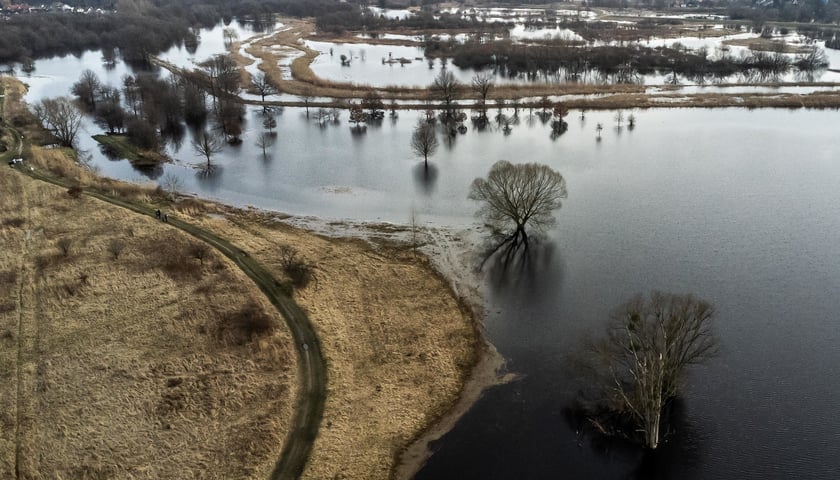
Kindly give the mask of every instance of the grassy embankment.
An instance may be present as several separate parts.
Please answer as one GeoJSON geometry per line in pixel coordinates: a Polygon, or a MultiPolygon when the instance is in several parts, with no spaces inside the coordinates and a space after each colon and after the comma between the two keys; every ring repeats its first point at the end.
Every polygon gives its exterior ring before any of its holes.
{"type": "MultiPolygon", "coordinates": [[[[0,412],[0,478],[265,478],[280,454],[296,392],[295,361],[290,339],[278,314],[252,282],[228,260],[187,235],[153,219],[83,196],[73,197],[64,189],[34,180],[4,165],[0,173],[0,208],[4,213],[0,228],[0,412]]],[[[63,151],[30,148],[24,156],[35,165],[60,164],[67,173],[78,167],[63,151]]]]}
{"type": "Polygon", "coordinates": [[[112,154],[116,156],[130,161],[134,165],[140,167],[156,166],[168,160],[166,156],[158,152],[147,150],[142,150],[131,144],[127,137],[124,135],[113,134],[109,135],[104,134],[92,135],[96,141],[102,145],[112,154]]]}

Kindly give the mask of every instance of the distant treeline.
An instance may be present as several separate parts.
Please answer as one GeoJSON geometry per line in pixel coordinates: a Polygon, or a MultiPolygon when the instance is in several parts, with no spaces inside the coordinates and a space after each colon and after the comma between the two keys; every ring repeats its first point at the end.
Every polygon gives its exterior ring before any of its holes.
{"type": "Polygon", "coordinates": [[[404,19],[389,19],[349,5],[345,3],[346,8],[318,16],[315,23],[320,31],[331,33],[342,33],[346,31],[355,31],[364,30],[368,31],[410,29],[410,30],[435,29],[450,30],[448,29],[471,30],[478,28],[485,30],[496,30],[510,28],[508,24],[498,23],[490,24],[452,14],[441,14],[436,16],[430,11],[421,11],[404,19]]]}
{"type": "Polygon", "coordinates": [[[122,0],[116,1],[85,0],[65,2],[75,6],[91,6],[117,10],[116,14],[78,14],[55,12],[14,15],[3,21],[0,36],[0,62],[18,61],[101,48],[118,48],[126,61],[142,61],[148,53],[158,53],[174,45],[192,39],[191,27],[209,27],[221,21],[229,21],[234,17],[258,21],[268,13],[280,13],[292,16],[322,16],[328,13],[357,7],[334,0],[276,0],[233,2],[222,0],[122,0]]]}
{"type": "Polygon", "coordinates": [[[725,55],[717,57],[707,57],[705,53],[667,47],[651,48],[636,45],[624,46],[579,47],[568,45],[535,45],[525,46],[506,41],[486,43],[471,42],[461,45],[451,44],[451,49],[441,45],[447,42],[428,42],[437,53],[444,52],[451,56],[455,65],[462,68],[483,69],[492,68],[506,76],[531,78],[564,75],[567,79],[581,78],[593,72],[617,82],[634,82],[638,75],[657,73],[679,75],[691,78],[723,78],[736,74],[766,76],[785,74],[792,68],[805,72],[812,72],[826,67],[828,63],[823,52],[815,49],[812,53],[801,55],[793,59],[784,54],[758,51],[744,56],[725,55]]]}

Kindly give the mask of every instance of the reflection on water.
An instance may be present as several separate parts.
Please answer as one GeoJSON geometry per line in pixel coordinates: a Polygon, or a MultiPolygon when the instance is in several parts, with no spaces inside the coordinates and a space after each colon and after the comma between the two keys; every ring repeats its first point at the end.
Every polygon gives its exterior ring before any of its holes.
{"type": "Polygon", "coordinates": [[[422,192],[427,195],[431,195],[435,191],[435,187],[438,175],[438,167],[433,163],[419,162],[413,169],[413,173],[416,187],[422,192]]]}

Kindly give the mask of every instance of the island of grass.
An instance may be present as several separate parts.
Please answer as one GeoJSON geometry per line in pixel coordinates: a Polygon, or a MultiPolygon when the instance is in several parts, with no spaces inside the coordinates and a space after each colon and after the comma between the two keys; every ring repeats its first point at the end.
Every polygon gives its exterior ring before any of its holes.
{"type": "Polygon", "coordinates": [[[168,161],[167,157],[159,152],[141,149],[131,143],[126,135],[118,134],[99,134],[92,137],[100,144],[104,146],[107,154],[124,159],[128,160],[134,165],[140,167],[152,167],[157,166],[168,161]]]}

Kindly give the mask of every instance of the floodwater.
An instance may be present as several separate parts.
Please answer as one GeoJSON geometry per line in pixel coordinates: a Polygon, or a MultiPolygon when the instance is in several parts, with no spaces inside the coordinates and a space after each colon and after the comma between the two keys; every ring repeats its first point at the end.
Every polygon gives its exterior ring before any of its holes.
{"type": "MultiPolygon", "coordinates": [[[[256,145],[262,112],[250,108],[242,145],[227,148],[213,160],[219,171],[209,178],[198,175],[194,166],[202,162],[190,146],[190,132],[169,150],[175,162],[152,172],[137,172],[125,161],[107,159],[86,135],[81,141],[105,176],[145,182],[169,173],[183,179],[185,191],[237,205],[250,205],[320,218],[407,223],[413,210],[423,226],[477,229],[476,204],[466,199],[470,182],[498,160],[542,162],[560,171],[567,180],[569,197],[557,214],[558,224],[533,251],[528,268],[504,268],[491,262],[484,268],[487,334],[521,379],[489,390],[472,410],[435,447],[436,453],[417,477],[422,479],[663,478],[673,479],[790,478],[834,479],[840,469],[836,446],[840,440],[840,378],[834,371],[840,360],[840,241],[840,188],[840,147],[836,111],[656,109],[633,112],[638,121],[634,130],[615,124],[614,112],[570,113],[568,132],[552,141],[549,127],[524,110],[508,136],[495,127],[447,139],[440,133],[441,144],[426,170],[408,146],[418,112],[406,112],[354,134],[345,115],[339,124],[320,126],[300,108],[277,112],[277,139],[264,156],[256,145]],[[577,391],[564,359],[579,347],[587,332],[599,333],[610,311],[635,293],[654,289],[693,293],[716,305],[720,355],[692,371],[685,389],[677,428],[656,455],[644,456],[634,447],[608,442],[582,429],[567,413],[577,391]],[[596,140],[595,124],[604,124],[601,141],[596,140]]],[[[90,67],[115,84],[126,70],[122,66],[104,72],[98,54],[38,61],[28,100],[66,94],[78,71],[90,67]]],[[[87,135],[99,132],[88,122],[87,135]]]]}

